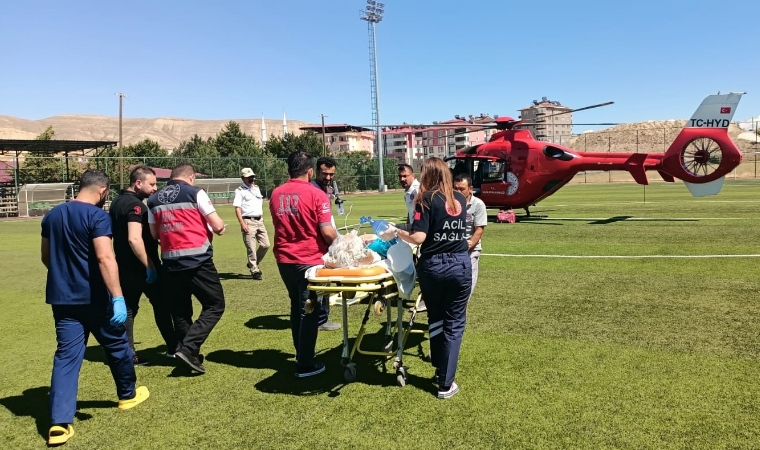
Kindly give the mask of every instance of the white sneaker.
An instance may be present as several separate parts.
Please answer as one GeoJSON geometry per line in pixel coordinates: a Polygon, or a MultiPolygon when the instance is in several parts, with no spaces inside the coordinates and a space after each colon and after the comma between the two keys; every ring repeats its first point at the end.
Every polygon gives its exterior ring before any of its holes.
{"type": "Polygon", "coordinates": [[[453,381],[449,389],[444,391],[440,390],[438,392],[437,397],[440,399],[445,399],[449,398],[453,396],[459,392],[459,388],[457,384],[453,381]]]}

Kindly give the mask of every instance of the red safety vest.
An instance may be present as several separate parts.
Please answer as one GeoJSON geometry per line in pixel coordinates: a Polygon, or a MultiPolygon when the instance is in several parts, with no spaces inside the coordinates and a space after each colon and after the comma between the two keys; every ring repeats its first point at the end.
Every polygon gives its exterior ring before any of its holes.
{"type": "Polygon", "coordinates": [[[201,189],[179,180],[171,180],[166,186],[152,195],[148,201],[148,206],[155,220],[156,225],[159,231],[162,263],[166,270],[175,271],[195,268],[213,257],[211,242],[212,234],[205,218],[197,206],[197,194],[201,189]]]}

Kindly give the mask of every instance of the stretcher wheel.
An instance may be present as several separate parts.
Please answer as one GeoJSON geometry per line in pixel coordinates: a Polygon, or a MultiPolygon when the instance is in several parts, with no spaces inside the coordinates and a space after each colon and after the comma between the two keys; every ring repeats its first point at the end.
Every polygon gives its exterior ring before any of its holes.
{"type": "Polygon", "coordinates": [[[397,383],[400,387],[404,387],[406,385],[407,377],[406,369],[403,366],[397,369],[397,375],[396,377],[397,383]]]}
{"type": "Polygon", "coordinates": [[[354,382],[356,379],[356,368],[352,366],[347,366],[344,370],[344,380],[347,382],[354,382]]]}
{"type": "Polygon", "coordinates": [[[374,302],[373,309],[376,315],[381,315],[385,308],[385,302],[382,300],[377,300],[374,302]]]}

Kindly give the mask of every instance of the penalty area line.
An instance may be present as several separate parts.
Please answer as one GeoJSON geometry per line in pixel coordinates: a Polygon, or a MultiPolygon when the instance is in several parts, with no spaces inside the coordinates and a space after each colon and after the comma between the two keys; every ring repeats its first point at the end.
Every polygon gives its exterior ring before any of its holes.
{"type": "Polygon", "coordinates": [[[498,254],[482,253],[481,256],[525,258],[557,258],[580,259],[633,259],[656,258],[680,258],[684,259],[695,258],[751,258],[760,257],[760,254],[742,254],[728,255],[724,254],[708,255],[571,255],[527,254],[498,254]]]}

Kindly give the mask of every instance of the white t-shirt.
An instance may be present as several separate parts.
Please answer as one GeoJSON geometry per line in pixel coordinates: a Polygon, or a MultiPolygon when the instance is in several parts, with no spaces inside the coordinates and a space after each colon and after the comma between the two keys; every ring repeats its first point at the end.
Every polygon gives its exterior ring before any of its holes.
{"type": "MultiPolygon", "coordinates": [[[[479,226],[483,227],[487,226],[487,211],[486,206],[482,200],[473,195],[467,204],[466,219],[466,239],[470,239],[475,230],[475,227],[479,226]]],[[[473,251],[478,251],[482,250],[481,243],[482,239],[473,247],[473,251]]]]}
{"type": "MultiPolygon", "coordinates": [[[[311,180],[310,182],[312,186],[313,186],[321,191],[326,193],[328,197],[328,199],[331,199],[335,196],[331,188],[327,190],[315,180],[311,180]]],[[[331,222],[333,227],[336,231],[339,235],[340,233],[337,226],[335,221],[334,214],[331,214],[331,222]]]]}
{"type": "Polygon", "coordinates": [[[247,185],[242,185],[234,190],[234,195],[233,206],[241,208],[241,213],[243,217],[263,217],[263,196],[260,191],[259,187],[255,185],[249,188],[247,185]]]}
{"type": "Polygon", "coordinates": [[[405,193],[405,202],[408,212],[408,223],[411,224],[413,220],[415,209],[414,203],[417,196],[419,192],[420,184],[416,178],[412,183],[409,188],[405,193]]]}
{"type": "MultiPolygon", "coordinates": [[[[203,189],[198,191],[196,198],[197,204],[197,208],[201,213],[204,217],[210,214],[215,212],[215,208],[212,203],[208,195],[203,189]]],[[[148,224],[155,224],[155,217],[149,209],[148,212],[148,224]]]]}

